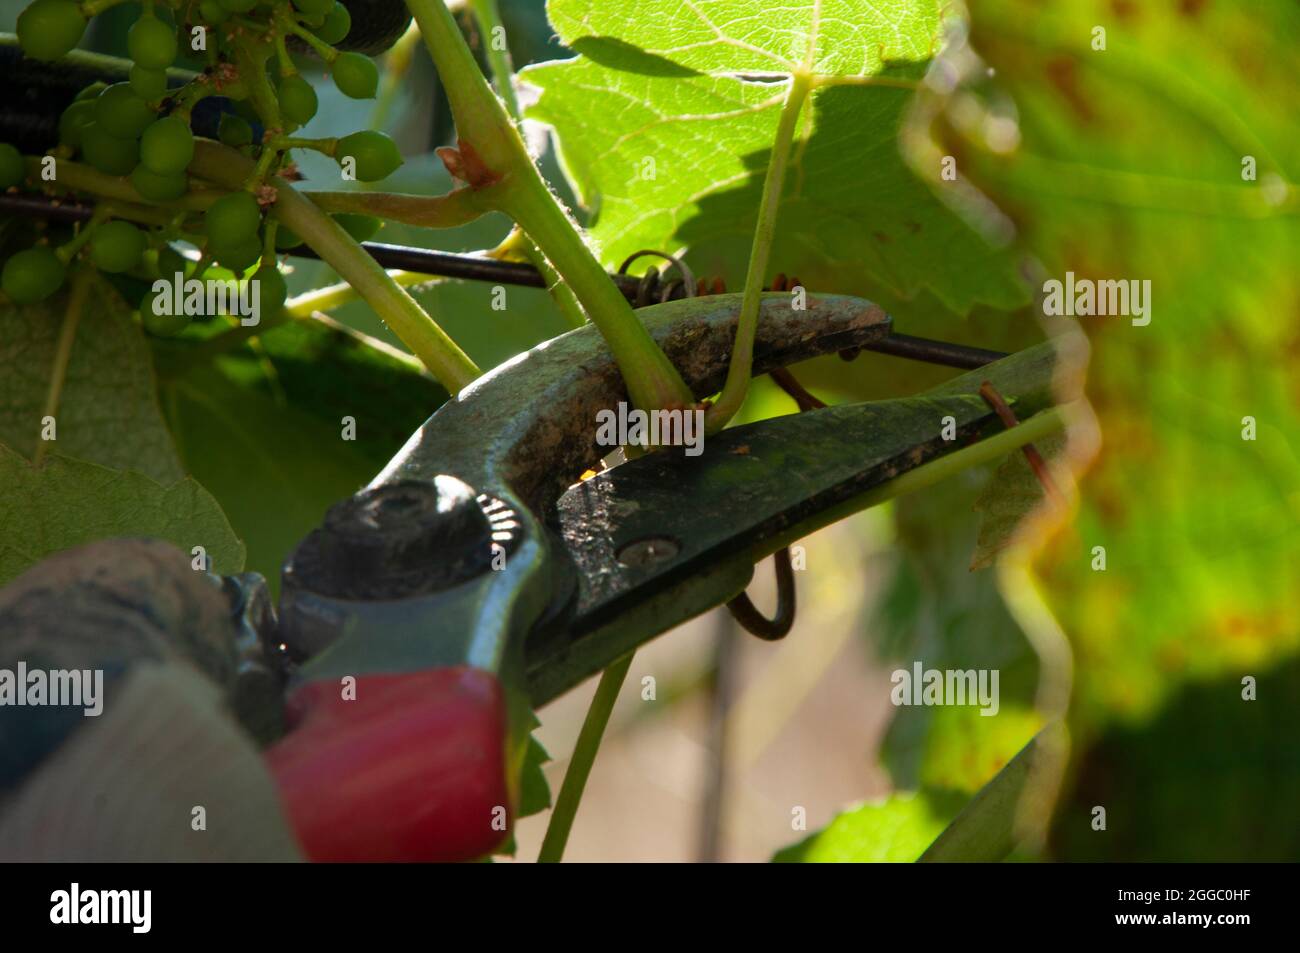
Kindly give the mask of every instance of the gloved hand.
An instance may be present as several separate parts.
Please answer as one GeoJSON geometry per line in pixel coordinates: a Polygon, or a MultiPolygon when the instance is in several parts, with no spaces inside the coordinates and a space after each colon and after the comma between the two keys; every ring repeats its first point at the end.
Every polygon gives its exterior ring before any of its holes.
{"type": "Polygon", "coordinates": [[[28,683],[8,685],[31,701],[33,673],[81,671],[82,705],[61,704],[15,705],[10,697],[0,707],[0,860],[83,861],[134,860],[293,860],[301,856],[257,746],[232,713],[238,695],[240,660],[230,597],[219,578],[191,568],[189,555],[162,541],[128,539],[101,541],[54,555],[0,590],[0,680],[25,668],[28,683]]]}

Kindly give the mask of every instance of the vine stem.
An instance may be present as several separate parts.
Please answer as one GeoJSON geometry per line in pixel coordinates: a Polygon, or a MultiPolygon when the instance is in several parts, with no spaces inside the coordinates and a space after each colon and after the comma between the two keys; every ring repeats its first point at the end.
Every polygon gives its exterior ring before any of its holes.
{"type": "MultiPolygon", "coordinates": [[[[508,47],[497,49],[496,36],[498,29],[504,34],[498,0],[470,0],[469,4],[478,23],[494,85],[513,121],[520,124],[523,117],[513,83],[514,69],[508,47]]],[[[562,316],[571,327],[580,328],[586,324],[586,317],[572,289],[564,283],[534,243],[516,227],[504,241],[502,247],[516,248],[542,275],[547,290],[562,316]]]]}
{"type": "MultiPolygon", "coordinates": [[[[56,348],[42,419],[56,416],[60,403],[74,341],[89,290],[91,269],[84,267],[78,267],[74,276],[56,348]]],[[[33,467],[40,467],[44,459],[49,442],[40,438],[39,433],[33,457],[33,467]]]]}
{"type": "MultiPolygon", "coordinates": [[[[237,325],[194,345],[175,357],[169,365],[173,376],[246,344],[250,344],[269,332],[296,322],[318,321],[330,327],[342,327],[349,334],[375,348],[383,349],[413,367],[428,372],[420,359],[385,342],[333,322],[325,312],[358,299],[359,294],[345,282],[302,294],[289,300],[277,315],[268,317],[256,326],[237,325]]],[[[429,276],[408,272],[395,271],[390,273],[396,282],[404,286],[429,284],[438,280],[429,276]]]]}
{"type": "Polygon", "coordinates": [[[71,262],[84,245],[92,238],[97,227],[113,215],[115,210],[110,203],[105,202],[97,205],[89,220],[82,225],[72,239],[56,249],[57,256],[66,264],[71,262]]]}
{"type": "Polygon", "coordinates": [[[509,114],[517,121],[522,117],[512,80],[514,69],[508,49],[498,50],[494,44],[496,30],[500,28],[504,32],[497,0],[469,0],[469,5],[478,23],[485,46],[485,55],[498,93],[501,97],[509,114]]]}
{"type": "MultiPolygon", "coordinates": [[[[305,318],[316,312],[328,312],[356,300],[359,296],[355,289],[345,281],[336,284],[306,292],[287,301],[282,312],[286,320],[305,318]]],[[[423,274],[399,270],[390,270],[389,274],[395,282],[404,287],[437,283],[440,279],[423,274]]]]}
{"type": "Polygon", "coordinates": [[[579,734],[574,750],[552,813],[538,858],[538,863],[555,863],[562,859],[582,795],[614,705],[627,674],[635,653],[629,653],[608,667],[603,673],[579,734]]]}
{"type": "MultiPolygon", "coordinates": [[[[327,213],[347,212],[365,214],[420,227],[451,228],[472,222],[488,211],[475,190],[461,188],[436,196],[354,190],[298,190],[327,213]]],[[[128,217],[153,224],[166,224],[168,211],[175,213],[204,211],[224,193],[213,189],[192,189],[177,199],[167,202],[154,202],[141,196],[128,179],[99,172],[91,166],[65,159],[58,159],[56,184],[66,190],[87,193],[129,204],[127,208],[118,207],[128,217]]],[[[39,178],[41,157],[30,157],[26,159],[28,175],[39,178]]]]}
{"type": "Polygon", "coordinates": [[[402,80],[409,69],[414,53],[419,41],[419,30],[412,24],[387,52],[384,59],[384,71],[379,92],[369,120],[369,129],[374,130],[381,130],[386,126],[401,87],[402,80]]]}
{"type": "Polygon", "coordinates": [[[453,111],[462,159],[467,168],[473,165],[484,188],[484,198],[498,210],[514,218],[566,282],[609,346],[635,404],[645,409],[689,405],[695,399],[677,371],[637,319],[631,307],[593,255],[577,228],[548,188],[500,99],[493,93],[443,0],[406,0],[437,69],[453,111]]]}
{"type": "Polygon", "coordinates": [[[302,193],[323,210],[330,213],[345,212],[364,214],[421,227],[436,228],[452,228],[477,220],[485,211],[474,191],[467,188],[459,188],[443,195],[431,196],[355,190],[339,191],[303,191],[302,193]]]}
{"type": "MultiPolygon", "coordinates": [[[[360,294],[452,395],[482,374],[475,364],[405,290],[335,221],[281,178],[275,177],[270,180],[278,195],[273,211],[278,220],[293,231],[360,294]]],[[[190,171],[228,188],[241,188],[252,170],[253,162],[231,148],[206,140],[198,140],[190,171]]]]}
{"type": "Polygon", "coordinates": [[[724,386],[718,398],[705,414],[706,434],[722,429],[741,407],[747,393],[752,370],[752,359],[762,288],[769,260],[786,169],[800,112],[812,86],[812,76],[801,72],[793,75],[779,118],[776,138],[767,170],[751,251],[734,345],[724,386]]]}
{"type": "Polygon", "coordinates": [[[248,84],[250,101],[263,121],[268,132],[282,128],[278,99],[267,78],[265,64],[273,53],[271,47],[255,49],[240,45],[236,47],[235,58],[240,78],[248,84]]]}

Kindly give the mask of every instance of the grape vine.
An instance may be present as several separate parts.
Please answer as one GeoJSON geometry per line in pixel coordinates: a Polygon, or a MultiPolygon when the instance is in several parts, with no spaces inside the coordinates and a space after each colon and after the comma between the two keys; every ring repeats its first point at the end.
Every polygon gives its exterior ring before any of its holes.
{"type": "MultiPolygon", "coordinates": [[[[317,92],[301,74],[294,56],[313,55],[324,61],[338,90],[354,100],[375,98],[380,71],[369,56],[336,48],[352,30],[349,10],[334,0],[150,0],[128,33],[129,78],[115,83],[94,82],[81,91],[59,118],[57,146],[41,157],[25,157],[11,144],[0,145],[0,188],[35,186],[57,195],[88,192],[98,199],[96,215],[69,237],[50,229],[4,263],[0,287],[15,304],[35,304],[59,292],[80,260],[106,273],[151,281],[226,276],[241,283],[258,282],[261,316],[274,321],[283,310],[287,288],[276,257],[306,242],[343,274],[357,275],[371,305],[444,384],[455,390],[479,375],[478,368],[383,269],[369,267],[357,243],[373,237],[380,220],[370,215],[341,210],[332,220],[306,211],[301,234],[283,223],[287,194],[298,177],[293,150],[312,150],[336,160],[343,178],[369,183],[388,177],[404,163],[398,148],[387,134],[369,129],[333,138],[306,138],[296,134],[319,111],[317,92]],[[232,152],[223,168],[205,174],[194,165],[199,155],[192,123],[195,107],[212,96],[228,100],[216,131],[221,145],[232,152]],[[198,74],[168,73],[186,45],[207,64],[198,74]],[[196,258],[179,253],[181,242],[199,250],[196,258]]],[[[35,0],[19,17],[16,33],[26,57],[58,61],[80,42],[90,18],[117,4],[114,0],[35,0]]],[[[146,331],[172,337],[189,327],[189,316],[156,313],[153,290],[134,300],[146,331]]]]}

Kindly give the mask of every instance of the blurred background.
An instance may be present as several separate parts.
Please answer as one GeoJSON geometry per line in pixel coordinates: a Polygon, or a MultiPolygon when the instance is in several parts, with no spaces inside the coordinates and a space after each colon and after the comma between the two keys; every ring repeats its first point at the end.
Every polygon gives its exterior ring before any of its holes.
{"type": "MultiPolygon", "coordinates": [[[[831,266],[794,238],[778,242],[773,264],[814,290],[861,294],[888,305],[900,330],[1006,350],[1081,331],[1091,350],[1085,393],[1097,417],[1099,444],[1058,458],[1078,470],[1078,505],[1068,522],[1021,534],[1014,567],[970,569],[982,519],[975,506],[995,467],[971,471],[921,495],[855,517],[806,539],[796,627],[782,644],[759,643],[717,611],[663,636],[637,654],[592,774],[565,857],[574,860],[764,860],[796,844],[788,859],[912,860],[1042,726],[1044,678],[1072,680],[1067,719],[1071,741],[1061,794],[1048,836],[1022,860],[1300,860],[1300,606],[1300,381],[1299,146],[1294,47],[1300,40],[1300,6],[1285,0],[1076,0],[979,0],[957,18],[938,70],[951,77],[900,120],[899,137],[920,181],[931,181],[934,156],[954,156],[965,183],[988,199],[982,215],[1030,288],[1050,276],[1150,279],[1154,318],[1147,328],[1103,317],[1046,328],[1033,302],[956,314],[929,293],[901,297],[842,263],[831,266]],[[998,718],[979,718],[976,709],[893,707],[888,673],[917,659],[932,668],[998,668],[1002,697],[998,718]],[[1107,806],[1107,831],[1090,825],[1096,805],[1107,806]],[[1256,680],[1256,700],[1243,700],[1243,678],[1256,680]],[[1257,421],[1256,439],[1242,439],[1245,416],[1257,421]],[[1106,570],[1094,569],[1096,546],[1106,548],[1106,570]]],[[[249,546],[249,567],[275,577],[281,557],[333,501],[368,479],[422,416],[418,406],[394,423],[392,440],[328,459],[304,436],[236,434],[250,450],[238,469],[187,443],[186,465],[220,501],[249,546]],[[290,473],[267,477],[268,492],[249,502],[242,481],[291,438],[298,449],[290,473]]],[[[389,55],[390,79],[377,102],[345,100],[317,73],[321,108],[305,134],[326,137],[369,125],[389,131],[411,159],[378,189],[440,194],[453,184],[431,150],[454,139],[449,114],[423,47],[408,42],[389,55]]],[[[510,288],[507,311],[489,310],[489,285],[440,281],[417,295],[480,365],[489,367],[565,329],[544,292],[510,288]]],[[[868,353],[850,364],[831,358],[796,369],[802,383],[830,402],[916,394],[949,372],[868,353]]],[[[694,270],[741,287],[751,221],[739,216],[724,233],[693,239],[688,216],[678,237],[694,270]]],[[[570,56],[554,39],[541,0],[505,1],[501,6],[515,66],[570,56]]],[[[589,684],[540,711],[552,791],[557,788],[595,684],[589,684]]],[[[492,216],[448,232],[388,225],[376,240],[461,251],[489,248],[506,235],[507,222],[492,216]]],[[[120,55],[133,3],[100,18],[83,46],[120,55]]],[[[543,127],[528,124],[546,176],[582,217],[543,127]]],[[[787,397],[763,380],[744,410],[749,420],[794,410],[787,397]]],[[[324,264],[296,261],[291,293],[334,281],[324,264]]],[[[518,859],[536,857],[547,815],[521,821],[518,859]]],[[[334,315],[367,333],[398,342],[357,303],[334,315]]],[[[174,427],[197,426],[180,391],[162,401],[174,427]]],[[[771,567],[758,566],[751,592],[762,609],[772,607],[771,567]]],[[[303,172],[338,187],[330,163],[306,157],[303,172]]],[[[0,29],[11,30],[23,2],[2,0],[0,29]]],[[[205,440],[244,423],[203,418],[205,440]]]]}

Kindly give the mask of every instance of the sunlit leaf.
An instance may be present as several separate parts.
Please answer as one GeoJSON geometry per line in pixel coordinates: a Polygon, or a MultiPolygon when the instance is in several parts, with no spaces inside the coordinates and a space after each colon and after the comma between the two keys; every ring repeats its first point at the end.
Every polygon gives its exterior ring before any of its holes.
{"type": "Polygon", "coordinates": [[[895,794],[882,802],[858,806],[840,814],[824,829],[774,855],[773,862],[914,862],[942,831],[966,801],[966,797],[957,793],[923,791],[915,794],[895,794]]]}
{"type": "Polygon", "coordinates": [[[1045,733],[1033,739],[972,798],[919,859],[929,862],[992,862],[1002,860],[1017,846],[1025,811],[1036,808],[1042,809],[1050,803],[1054,791],[1035,781],[1035,770],[1055,737],[1051,728],[1045,733]]]}
{"type": "Polygon", "coordinates": [[[908,105],[941,41],[941,4],[933,0],[909,0],[884,6],[853,0],[807,0],[763,9],[741,0],[706,0],[689,4],[660,0],[611,4],[588,0],[552,0],[547,9],[562,41],[580,54],[576,59],[527,69],[522,76],[543,90],[530,114],[556,127],[564,159],[583,204],[596,212],[592,231],[607,266],[644,247],[668,251],[751,236],[769,154],[788,79],[795,72],[813,75],[817,83],[798,130],[781,204],[772,260],[787,271],[830,266],[864,276],[874,296],[897,302],[931,291],[948,309],[964,313],[980,302],[1011,308],[1027,299],[1008,255],[992,248],[906,164],[897,142],[908,105]]]}

